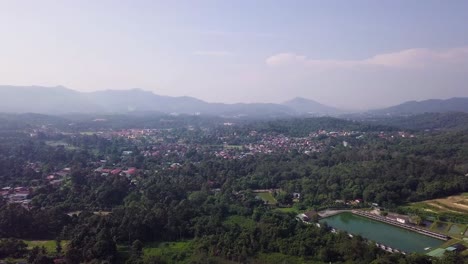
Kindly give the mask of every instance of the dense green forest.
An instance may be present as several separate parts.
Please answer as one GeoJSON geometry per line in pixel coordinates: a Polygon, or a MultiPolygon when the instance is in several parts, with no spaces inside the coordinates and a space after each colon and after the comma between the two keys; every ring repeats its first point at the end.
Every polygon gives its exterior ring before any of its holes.
{"type": "Polygon", "coordinates": [[[25,186],[29,189],[28,206],[0,199],[0,258],[28,259],[30,263],[52,263],[55,258],[71,263],[256,263],[262,255],[279,255],[312,263],[464,263],[463,256],[452,252],[437,260],[418,254],[389,254],[359,236],[350,237],[344,233],[333,234],[325,224],[319,227],[297,221],[295,212],[280,211],[278,207],[317,210],[338,206],[336,201],[362,199],[365,204],[377,203],[391,211],[406,203],[436,198],[468,191],[468,130],[461,129],[466,122],[458,118],[456,129],[427,131],[416,126],[403,133],[401,121],[373,124],[325,117],[283,120],[226,120],[206,117],[132,116],[108,116],[105,121],[92,121],[99,117],[56,117],[29,115],[14,116],[3,115],[0,137],[0,182],[3,187],[25,186]],[[168,241],[189,241],[190,249],[184,254],[177,254],[168,258],[144,256],[145,245],[168,241]],[[40,248],[27,249],[22,240],[48,240],[67,241],[66,245],[53,253],[40,248]],[[274,193],[277,203],[274,207],[262,201],[253,192],[259,189],[280,190],[274,193]],[[300,199],[293,202],[293,193],[301,193],[300,199]],[[49,175],[61,176],[59,181],[50,180],[49,175]],[[121,247],[130,249],[123,254],[121,247]],[[154,130],[140,132],[141,128],[154,130]]]}

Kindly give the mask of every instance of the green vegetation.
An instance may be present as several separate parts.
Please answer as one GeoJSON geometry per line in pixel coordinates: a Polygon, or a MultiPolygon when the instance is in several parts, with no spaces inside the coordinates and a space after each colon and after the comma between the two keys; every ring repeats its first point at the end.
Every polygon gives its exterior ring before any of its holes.
{"type": "MultiPolygon", "coordinates": [[[[416,215],[425,219],[436,219],[450,223],[462,224],[462,225],[453,225],[453,229],[447,230],[450,235],[460,234],[462,230],[458,230],[458,226],[463,230],[463,224],[468,225],[468,215],[465,208],[468,207],[464,204],[468,202],[468,197],[466,193],[437,199],[428,200],[414,203],[399,207],[399,210],[404,213],[416,215]]],[[[445,227],[440,227],[437,231],[446,232],[445,227]]]]}
{"type": "Polygon", "coordinates": [[[234,215],[230,216],[222,223],[226,226],[230,228],[232,228],[236,225],[237,225],[243,229],[250,230],[254,230],[255,228],[256,223],[252,219],[242,216],[237,215],[234,215]]]}
{"type": "Polygon", "coordinates": [[[262,254],[258,254],[253,260],[252,263],[259,263],[257,264],[264,263],[278,264],[289,263],[287,264],[317,263],[316,261],[307,260],[303,258],[300,257],[287,255],[279,253],[268,253],[270,254],[260,253],[262,254]]]}
{"type": "Polygon", "coordinates": [[[454,235],[462,235],[464,234],[467,227],[466,225],[454,224],[452,224],[448,231],[449,234],[454,235]]]}
{"type": "Polygon", "coordinates": [[[271,205],[274,205],[278,202],[277,201],[270,192],[259,192],[261,193],[256,193],[257,196],[261,198],[264,202],[266,202],[271,205]]]}
{"type": "Polygon", "coordinates": [[[276,208],[275,210],[280,212],[287,213],[291,213],[298,214],[301,210],[298,209],[294,207],[286,207],[282,208],[276,208]]]}
{"type": "MultiPolygon", "coordinates": [[[[57,253],[56,248],[57,250],[57,244],[55,240],[24,240],[28,247],[28,249],[32,249],[33,247],[37,247],[41,248],[43,247],[50,253],[55,254],[57,253]]],[[[67,244],[67,241],[61,241],[61,244],[62,248],[66,248],[67,244]]]]}
{"type": "Polygon", "coordinates": [[[296,214],[306,209],[366,207],[375,202],[389,211],[400,211],[422,220],[438,220],[430,228],[456,236],[468,223],[466,213],[462,213],[467,195],[455,195],[468,191],[468,182],[465,175],[468,171],[468,131],[451,130],[431,132],[403,131],[402,136],[414,132],[414,137],[400,136],[400,129],[328,117],[284,120],[228,120],[200,117],[142,116],[106,116],[107,122],[91,122],[92,118],[73,117],[73,122],[42,117],[47,125],[31,122],[30,118],[14,116],[0,133],[0,180],[9,200],[0,199],[0,237],[28,239],[27,246],[16,240],[4,241],[5,256],[12,257],[15,248],[20,249],[22,259],[34,253],[33,259],[63,257],[70,263],[230,263],[301,262],[322,263],[428,263],[425,256],[388,254],[358,236],[351,238],[341,233],[333,234],[327,226],[306,225],[296,219],[296,214]],[[10,194],[20,193],[21,203],[13,203],[10,194]],[[63,239],[59,253],[54,239],[63,239]],[[255,193],[251,190],[276,190],[272,192],[255,193]],[[224,126],[225,122],[238,122],[231,126],[224,126]],[[82,213],[74,215],[68,213],[78,211],[82,213]],[[350,147],[345,147],[343,141],[348,142],[350,147]],[[40,251],[43,245],[46,253],[40,251]]]}
{"type": "Polygon", "coordinates": [[[446,233],[449,226],[449,223],[448,223],[437,221],[436,220],[430,229],[437,232],[442,233],[446,233]]]}
{"type": "Polygon", "coordinates": [[[177,242],[168,242],[154,243],[143,247],[143,255],[146,260],[157,259],[161,260],[167,263],[189,263],[189,258],[193,251],[193,243],[190,241],[181,241],[177,242]]]}
{"type": "Polygon", "coordinates": [[[58,140],[60,141],[45,141],[45,144],[52,147],[58,147],[62,146],[68,150],[72,150],[76,149],[76,147],[71,145],[64,141],[58,140]]]}

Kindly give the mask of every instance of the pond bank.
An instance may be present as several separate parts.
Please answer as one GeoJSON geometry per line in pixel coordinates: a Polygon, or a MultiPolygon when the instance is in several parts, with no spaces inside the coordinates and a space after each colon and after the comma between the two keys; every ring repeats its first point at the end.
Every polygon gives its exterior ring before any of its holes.
{"type": "Polygon", "coordinates": [[[385,218],[385,217],[356,210],[353,210],[352,213],[355,214],[375,220],[382,222],[402,228],[424,235],[428,236],[445,241],[449,240],[450,238],[448,236],[430,231],[413,226],[401,223],[385,218]]]}
{"type": "Polygon", "coordinates": [[[334,212],[337,214],[319,220],[320,223],[326,223],[331,227],[337,230],[344,231],[353,235],[359,235],[368,240],[377,243],[380,248],[390,251],[403,253],[404,252],[416,252],[425,253],[430,248],[435,248],[440,246],[443,242],[442,240],[415,232],[411,230],[403,228],[356,214],[352,212],[334,212]]]}

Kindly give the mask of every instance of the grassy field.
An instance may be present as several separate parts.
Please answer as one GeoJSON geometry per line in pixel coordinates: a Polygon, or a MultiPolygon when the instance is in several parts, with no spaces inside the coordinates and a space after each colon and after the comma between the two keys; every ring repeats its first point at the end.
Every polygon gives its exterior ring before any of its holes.
{"type": "Polygon", "coordinates": [[[277,202],[277,201],[270,192],[260,192],[262,193],[257,193],[257,197],[258,196],[264,201],[271,205],[275,205],[277,202]]]}
{"type": "Polygon", "coordinates": [[[98,133],[91,131],[86,131],[84,132],[80,132],[81,135],[93,135],[98,133]]]}
{"type": "Polygon", "coordinates": [[[467,228],[467,226],[459,224],[452,224],[448,231],[449,234],[454,235],[464,235],[465,231],[467,228]]]}
{"type": "Polygon", "coordinates": [[[157,257],[167,263],[187,263],[193,251],[192,245],[191,241],[183,241],[179,242],[167,242],[157,243],[146,245],[143,250],[145,259],[148,259],[152,257],[157,257]]]}
{"type": "Polygon", "coordinates": [[[284,208],[278,208],[274,210],[277,211],[285,213],[293,213],[297,214],[301,211],[294,207],[286,207],[284,208]]]}
{"type": "Polygon", "coordinates": [[[261,253],[251,260],[251,263],[258,264],[266,264],[264,263],[278,264],[289,263],[287,264],[317,263],[322,263],[320,262],[315,262],[310,260],[310,261],[300,257],[287,255],[279,253],[272,253],[264,254],[266,253],[261,253]]]}
{"type": "Polygon", "coordinates": [[[244,147],[241,145],[223,145],[224,149],[241,149],[244,147]]]}
{"type": "Polygon", "coordinates": [[[48,146],[56,147],[59,146],[64,146],[64,148],[68,150],[72,150],[77,149],[76,147],[68,144],[67,142],[63,141],[53,141],[50,140],[45,142],[48,146]]]}
{"type": "MultiPolygon", "coordinates": [[[[54,240],[24,240],[24,241],[28,246],[29,250],[30,249],[36,246],[40,247],[44,246],[46,249],[48,253],[56,254],[56,241],[54,240]]],[[[67,241],[61,241],[61,243],[63,250],[65,249],[67,241]]]]}

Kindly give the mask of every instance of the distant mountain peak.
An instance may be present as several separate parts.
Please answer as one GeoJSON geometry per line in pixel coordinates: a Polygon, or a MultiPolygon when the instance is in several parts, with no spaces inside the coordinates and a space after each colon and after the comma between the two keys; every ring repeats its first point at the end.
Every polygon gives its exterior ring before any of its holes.
{"type": "Polygon", "coordinates": [[[295,97],[288,101],[286,102],[297,101],[315,101],[307,98],[301,97],[297,96],[299,97],[295,97]]]}
{"type": "Polygon", "coordinates": [[[302,97],[296,97],[292,99],[283,103],[283,105],[287,106],[293,109],[297,112],[306,113],[327,114],[333,114],[341,112],[339,109],[332,107],[324,105],[314,100],[309,99],[302,97]]]}
{"type": "Polygon", "coordinates": [[[209,103],[193,97],[185,96],[175,97],[158,95],[152,92],[137,88],[122,90],[111,89],[92,92],[80,92],[61,86],[52,87],[30,86],[0,86],[0,97],[5,102],[0,105],[0,112],[14,112],[19,113],[30,112],[46,114],[85,113],[116,113],[141,112],[153,112],[187,114],[202,114],[224,116],[234,116],[281,117],[308,114],[331,114],[340,113],[338,109],[324,105],[309,99],[298,97],[282,104],[266,103],[239,103],[235,104],[209,103]]]}

